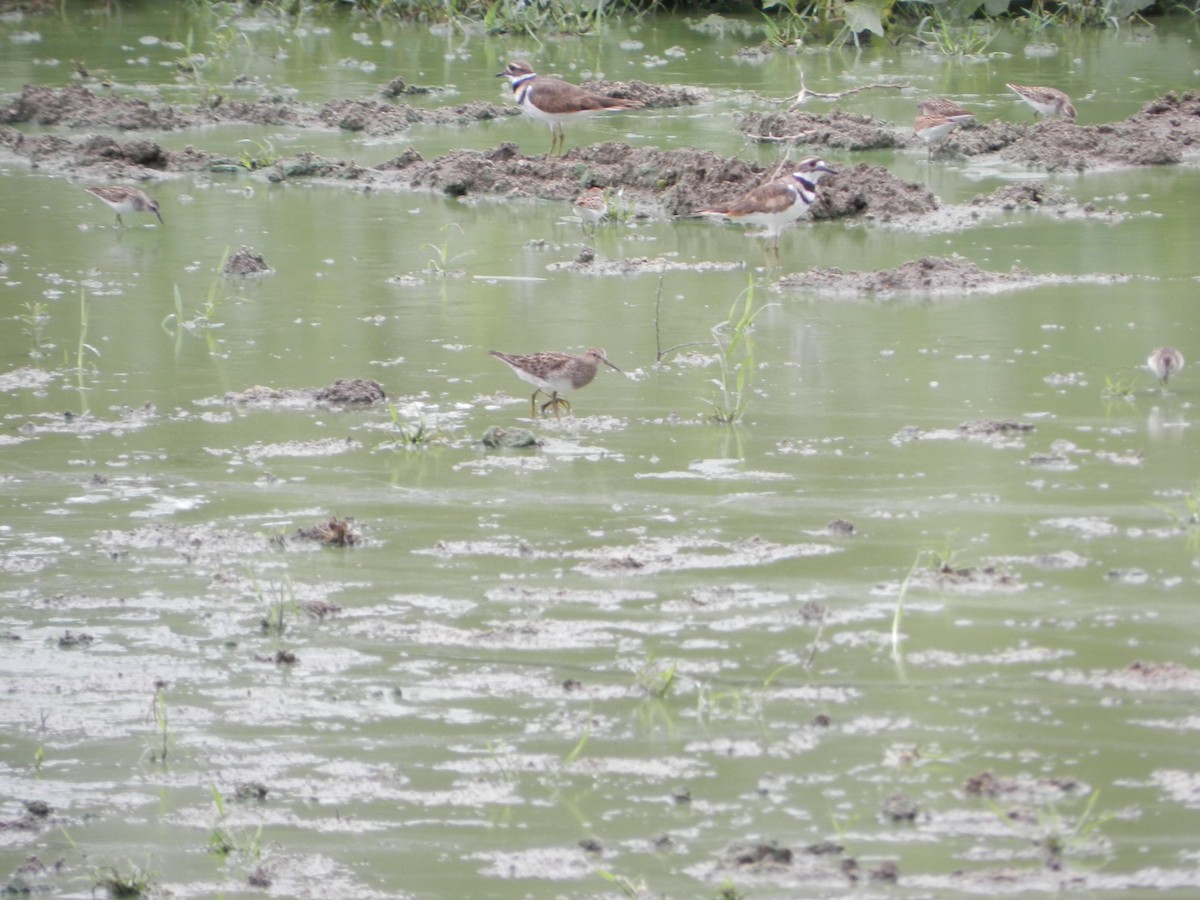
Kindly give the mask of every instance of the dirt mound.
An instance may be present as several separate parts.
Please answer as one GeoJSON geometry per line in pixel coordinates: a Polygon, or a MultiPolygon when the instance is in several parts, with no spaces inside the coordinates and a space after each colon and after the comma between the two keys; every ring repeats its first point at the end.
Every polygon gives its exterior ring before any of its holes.
{"type": "Polygon", "coordinates": [[[747,115],[739,125],[739,130],[752,140],[791,143],[798,146],[825,147],[855,151],[885,149],[902,146],[906,143],[894,125],[874,117],[836,110],[826,115],[792,111],[781,113],[747,115]]]}
{"type": "Polygon", "coordinates": [[[812,208],[812,217],[817,220],[862,216],[872,220],[886,222],[896,218],[932,213],[938,209],[937,200],[927,188],[912,182],[903,181],[883,167],[860,164],[849,169],[840,167],[838,175],[826,177],[820,184],[817,201],[812,208]]]}
{"type": "Polygon", "coordinates": [[[93,128],[102,127],[120,130],[148,130],[169,131],[195,123],[174,107],[153,107],[142,99],[120,97],[114,94],[97,95],[82,85],[71,85],[60,89],[27,84],[21,94],[8,104],[0,108],[0,123],[9,125],[31,123],[43,126],[61,126],[79,128],[93,128]]]}
{"type": "Polygon", "coordinates": [[[1178,141],[1148,131],[1137,124],[1128,121],[1109,125],[1079,126],[1063,121],[1047,121],[1031,128],[1027,133],[1000,153],[1001,157],[1051,171],[1079,171],[1106,166],[1153,165],[1174,164],[1181,161],[1183,148],[1178,141]]]}
{"type": "Polygon", "coordinates": [[[709,99],[709,92],[693,87],[656,85],[636,80],[629,82],[593,81],[582,84],[585,89],[607,96],[639,101],[646,108],[669,108],[696,105],[709,99]]]}
{"type": "Polygon", "coordinates": [[[228,259],[223,269],[223,274],[230,276],[247,276],[265,274],[273,271],[265,262],[263,256],[247,246],[243,245],[239,250],[228,259]]]}
{"type": "Polygon", "coordinates": [[[900,293],[962,293],[1033,284],[1035,278],[1027,271],[1016,269],[1008,273],[988,272],[965,258],[928,257],[907,262],[896,268],[878,271],[844,272],[837,268],[812,268],[805,272],[785,276],[778,284],[782,288],[814,290],[824,293],[863,295],[886,295],[900,293]]]}

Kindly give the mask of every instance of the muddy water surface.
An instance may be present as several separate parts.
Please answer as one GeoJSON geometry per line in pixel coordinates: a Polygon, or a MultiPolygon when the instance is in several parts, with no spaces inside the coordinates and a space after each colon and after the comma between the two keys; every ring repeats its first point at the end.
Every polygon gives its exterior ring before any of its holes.
{"type": "Polygon", "coordinates": [[[135,9],[105,18],[70,9],[65,17],[0,23],[0,92],[73,85],[71,59],[87,63],[87,90],[183,113],[283,97],[313,118],[289,125],[244,119],[146,128],[20,121],[0,163],[4,518],[1,527],[0,875],[11,888],[82,897],[114,870],[180,896],[530,897],[715,896],[724,885],[752,897],[889,893],[918,897],[1006,891],[1194,892],[1197,881],[1197,443],[1192,369],[1162,390],[1141,364],[1162,343],[1196,359],[1198,162],[1180,111],[1178,163],[1124,167],[1093,155],[1081,174],[963,145],[928,161],[910,131],[918,97],[945,92],[976,110],[983,128],[1032,127],[1003,82],[1056,84],[1073,94],[1083,127],[1126,122],[1154,100],[1195,85],[1194,26],[1051,35],[1051,56],[1017,32],[1000,36],[987,62],[950,62],[906,46],[735,59],[756,37],[653,20],[580,41],[528,42],[348,21],[201,20],[135,9]],[[748,141],[740,125],[747,113],[784,110],[802,75],[811,91],[904,82],[846,97],[839,108],[880,121],[895,145],[855,152],[833,143],[811,147],[844,173],[826,185],[828,218],[784,232],[779,265],[766,268],[761,239],[662,206],[720,186],[711,166],[671,194],[631,175],[624,195],[641,215],[584,234],[557,192],[599,157],[693,147],[724,158],[724,177],[772,166],[781,146],[748,141]],[[396,98],[422,111],[505,102],[496,72],[517,53],[566,76],[703,90],[693,101],[567,126],[568,161],[543,161],[548,129],[517,117],[419,122],[389,134],[319,122],[322,105],[347,98],[389,104],[379,91],[394,78],[442,90],[396,98]],[[530,421],[526,386],[485,351],[581,350],[600,345],[617,365],[573,398],[574,415],[530,421]],[[511,193],[411,188],[387,168],[345,177],[414,150],[439,178],[495,169],[444,162],[451,150],[495,151],[488,165],[536,170],[511,193]],[[725,362],[748,369],[741,425],[714,425],[724,322],[749,289],[758,312],[749,347],[725,362]],[[84,186],[137,183],[161,202],[165,223],[130,213],[123,229],[84,186]],[[162,169],[75,148],[95,134],[154,142],[172,157],[162,169]],[[912,218],[850,213],[856,189],[874,210],[900,195],[931,204],[912,218]],[[198,76],[177,76],[189,29],[213,57],[198,76]],[[305,151],[340,166],[328,177],[290,166],[305,151]],[[488,431],[532,438],[532,447],[488,447],[488,431]]]}

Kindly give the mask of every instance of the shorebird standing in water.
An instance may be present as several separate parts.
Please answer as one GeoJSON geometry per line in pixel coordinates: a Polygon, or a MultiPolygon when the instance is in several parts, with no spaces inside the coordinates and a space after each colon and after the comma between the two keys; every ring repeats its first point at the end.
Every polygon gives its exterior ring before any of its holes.
{"type": "Polygon", "coordinates": [[[1150,370],[1159,380],[1161,388],[1165,391],[1171,376],[1181,371],[1185,363],[1184,356],[1177,350],[1166,345],[1155,349],[1147,359],[1147,366],[1150,370]]]}
{"type": "Polygon", "coordinates": [[[638,100],[601,95],[554,77],[537,75],[525,60],[512,60],[497,77],[507,77],[510,81],[514,98],[524,113],[534,118],[549,123],[553,138],[547,155],[555,155],[556,148],[563,154],[565,140],[562,125],[565,121],[587,117],[601,112],[627,110],[641,107],[643,103],[638,100]]]}
{"type": "Polygon", "coordinates": [[[590,224],[593,235],[597,225],[607,214],[608,208],[604,190],[596,186],[590,188],[575,199],[572,208],[574,213],[580,220],[585,230],[590,224]]]}
{"type": "Polygon", "coordinates": [[[123,227],[122,214],[149,212],[157,216],[160,222],[164,224],[158,203],[150,198],[143,192],[136,188],[122,186],[90,187],[85,190],[99,199],[116,212],[117,223],[123,227]]]}
{"type": "Polygon", "coordinates": [[[1076,111],[1072,104],[1068,95],[1059,89],[1041,86],[1024,86],[1011,83],[1007,83],[1007,87],[1015,93],[1041,117],[1062,117],[1074,123],[1076,117],[1076,111]]]}
{"type": "Polygon", "coordinates": [[[617,366],[607,360],[605,350],[591,347],[583,356],[554,352],[542,352],[524,356],[508,354],[493,350],[488,352],[509,366],[518,377],[537,388],[531,397],[531,418],[536,414],[535,404],[537,395],[542,393],[551,398],[540,407],[543,414],[547,407],[552,407],[556,418],[561,418],[559,411],[560,405],[571,411],[570,403],[559,395],[583,388],[592,382],[601,363],[621,372],[617,366]]]}
{"type": "Polygon", "coordinates": [[[952,101],[942,98],[931,98],[919,103],[919,113],[914,124],[915,134],[927,145],[928,159],[932,161],[932,153],[935,146],[945,140],[957,126],[974,118],[974,114],[952,101]]]}
{"type": "Polygon", "coordinates": [[[824,174],[838,174],[819,157],[807,157],[799,162],[790,175],[755,187],[727,205],[698,210],[697,215],[724,217],[735,222],[765,226],[764,236],[772,240],[772,249],[777,263],[779,259],[778,241],[781,230],[787,225],[798,220],[805,215],[816,198],[817,183],[824,174]]]}

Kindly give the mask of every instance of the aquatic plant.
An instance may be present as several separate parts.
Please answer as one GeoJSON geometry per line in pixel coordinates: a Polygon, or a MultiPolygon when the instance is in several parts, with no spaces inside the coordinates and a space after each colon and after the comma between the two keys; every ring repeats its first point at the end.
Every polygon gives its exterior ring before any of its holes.
{"type": "Polygon", "coordinates": [[[29,354],[32,358],[38,359],[46,356],[46,351],[52,347],[45,339],[44,332],[45,326],[49,319],[47,304],[41,301],[34,300],[25,302],[20,307],[25,311],[18,314],[17,318],[21,325],[22,332],[30,341],[31,346],[29,354]]]}
{"type": "Polygon", "coordinates": [[[999,33],[987,22],[971,22],[964,24],[953,22],[941,14],[935,6],[934,14],[923,17],[916,29],[915,36],[921,43],[932,48],[941,55],[953,59],[977,58],[982,56],[988,47],[999,33]]]}
{"type": "Polygon", "coordinates": [[[262,827],[261,823],[252,834],[246,830],[227,826],[225,820],[227,815],[223,798],[214,784],[211,790],[216,810],[216,820],[210,831],[208,846],[209,852],[225,858],[234,853],[243,854],[253,861],[259,861],[262,849],[261,843],[262,827]]]}
{"type": "Polygon", "coordinates": [[[259,601],[266,604],[267,609],[266,613],[260,621],[260,628],[263,633],[282,637],[286,630],[286,613],[289,605],[294,613],[298,611],[293,587],[290,578],[285,575],[283,579],[278,585],[274,586],[275,594],[273,598],[267,597],[263,589],[259,586],[256,576],[252,576],[254,589],[259,601]]]}
{"type": "Polygon", "coordinates": [[[1065,819],[1055,805],[1051,804],[1033,811],[1033,815],[1017,815],[994,804],[988,804],[993,812],[1009,829],[1041,850],[1046,867],[1054,871],[1061,870],[1069,854],[1080,855],[1089,850],[1094,853],[1108,845],[1097,832],[1100,827],[1116,816],[1114,812],[1093,813],[1100,791],[1092,791],[1082,812],[1073,820],[1065,819]]]}
{"type": "Polygon", "coordinates": [[[743,417],[748,399],[750,378],[755,362],[749,332],[757,315],[773,303],[754,308],[754,281],[752,275],[746,291],[734,301],[726,320],[713,327],[712,333],[718,352],[717,358],[720,368],[720,377],[711,381],[719,389],[716,399],[710,402],[713,408],[710,418],[717,424],[735,425],[743,417]]]}
{"type": "Polygon", "coordinates": [[[180,329],[194,330],[202,328],[217,328],[222,327],[215,320],[215,315],[223,299],[228,299],[219,296],[223,280],[221,274],[224,270],[231,248],[227,245],[217,266],[203,305],[194,310],[190,318],[184,317],[182,293],[178,285],[174,285],[174,312],[164,317],[160,327],[169,334],[173,333],[168,324],[174,322],[174,335],[180,337],[180,329]]]}
{"type": "Polygon", "coordinates": [[[91,877],[94,889],[104,889],[110,897],[121,898],[141,897],[155,888],[157,884],[156,877],[150,868],[143,867],[132,861],[127,861],[124,868],[114,864],[101,866],[93,870],[91,877]]]}
{"type": "Polygon", "coordinates": [[[560,768],[565,768],[582,754],[590,738],[591,724],[591,715],[586,718],[583,732],[573,748],[564,758],[561,764],[560,768]]]}
{"type": "Polygon", "coordinates": [[[677,663],[673,661],[660,665],[651,654],[643,666],[635,675],[635,683],[647,696],[656,699],[663,699],[669,695],[675,683],[677,663]]]}
{"type": "Polygon", "coordinates": [[[631,898],[639,898],[647,896],[648,888],[644,882],[635,883],[625,876],[601,869],[594,870],[598,876],[619,890],[624,897],[631,898]]]}
{"type": "Polygon", "coordinates": [[[419,414],[415,420],[405,417],[394,404],[389,403],[387,408],[391,417],[395,438],[380,444],[379,449],[398,450],[409,450],[422,449],[440,438],[435,424],[431,426],[426,420],[423,414],[419,414]]]}
{"type": "Polygon", "coordinates": [[[75,371],[81,376],[85,369],[84,364],[85,350],[99,358],[100,354],[95,347],[87,343],[90,314],[90,308],[88,303],[85,289],[80,287],[80,311],[79,330],[75,355],[75,371]]]}
{"type": "Polygon", "coordinates": [[[1180,492],[1182,503],[1182,509],[1159,504],[1158,507],[1166,513],[1174,522],[1177,528],[1187,533],[1189,542],[1194,545],[1200,542],[1200,481],[1189,493],[1180,492]]]}
{"type": "Polygon", "coordinates": [[[1137,382],[1137,378],[1132,376],[1114,376],[1105,375],[1105,385],[1101,392],[1101,397],[1106,400],[1123,400],[1131,402],[1134,400],[1134,388],[1137,382]]]}
{"type": "Polygon", "coordinates": [[[254,146],[254,153],[247,146],[239,156],[239,164],[249,172],[273,166],[280,158],[269,138],[259,141],[247,138],[239,140],[239,144],[254,146]]]}
{"type": "Polygon", "coordinates": [[[149,751],[149,757],[151,762],[165,763],[168,755],[169,743],[169,714],[165,692],[166,684],[160,681],[156,683],[154,697],[151,704],[151,713],[158,733],[157,750],[152,746],[149,751]]]}
{"type": "Polygon", "coordinates": [[[665,281],[665,266],[659,279],[655,300],[654,324],[656,351],[656,362],[662,362],[667,355],[683,348],[691,346],[700,346],[707,342],[691,341],[674,345],[666,349],[662,349],[661,332],[661,308],[662,294],[665,281]]]}
{"type": "MultiPolygon", "coordinates": [[[[450,268],[453,264],[469,255],[471,251],[464,251],[452,255],[450,251],[448,238],[439,245],[428,243],[421,245],[425,249],[431,250],[433,254],[427,262],[426,270],[436,277],[445,278],[462,273],[450,268]]],[[[439,229],[443,233],[452,228],[457,229],[461,234],[463,230],[457,223],[448,223],[439,229]]]]}

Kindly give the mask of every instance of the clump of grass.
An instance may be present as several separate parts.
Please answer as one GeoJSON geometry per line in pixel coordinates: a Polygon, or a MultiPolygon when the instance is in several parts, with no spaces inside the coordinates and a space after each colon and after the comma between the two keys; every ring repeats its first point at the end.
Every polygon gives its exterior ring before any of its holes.
{"type": "Polygon", "coordinates": [[[157,887],[157,880],[153,871],[132,861],[128,861],[123,868],[115,864],[98,867],[92,871],[93,889],[103,889],[111,898],[127,898],[142,897],[157,887]]]}
{"type": "Polygon", "coordinates": [[[274,597],[268,597],[255,578],[254,587],[260,601],[266,605],[266,612],[260,621],[260,628],[263,633],[281,636],[286,632],[286,617],[289,607],[294,613],[298,610],[292,585],[290,579],[286,575],[276,588],[274,597]]]}
{"type": "Polygon", "coordinates": [[[32,358],[39,359],[47,355],[47,351],[52,347],[45,339],[44,330],[49,319],[47,304],[41,301],[34,300],[23,303],[21,308],[25,311],[17,315],[23,333],[29,340],[31,345],[29,353],[32,358]]]}
{"type": "Polygon", "coordinates": [[[677,663],[672,661],[661,664],[651,656],[635,676],[635,683],[648,697],[660,700],[669,696],[675,684],[677,663]]]}
{"type": "Polygon", "coordinates": [[[744,415],[748,399],[750,379],[755,363],[752,344],[749,335],[755,319],[769,304],[754,308],[754,282],[752,276],[745,292],[732,304],[728,318],[711,329],[717,349],[721,377],[711,380],[718,390],[717,398],[710,402],[713,408],[710,418],[718,424],[732,425],[740,421],[744,415]]]}
{"type": "MultiPolygon", "coordinates": [[[[469,255],[470,251],[451,253],[450,242],[448,238],[439,244],[425,243],[422,248],[432,251],[426,265],[426,271],[435,277],[441,278],[456,277],[462,275],[462,271],[451,267],[469,255]]],[[[439,230],[444,233],[453,228],[462,233],[462,228],[455,223],[449,223],[442,226],[439,230]]]]}
{"type": "Polygon", "coordinates": [[[1134,401],[1134,389],[1137,382],[1136,378],[1132,376],[1120,376],[1114,377],[1106,374],[1104,387],[1101,392],[1101,397],[1106,400],[1124,400],[1130,402],[1134,401]]]}
{"type": "Polygon", "coordinates": [[[1189,492],[1185,493],[1181,491],[1180,496],[1183,508],[1158,505],[1175,523],[1177,527],[1193,536],[1200,534],[1200,481],[1189,492]]]}
{"type": "Polygon", "coordinates": [[[183,297],[178,285],[174,285],[174,312],[169,314],[162,320],[161,327],[169,334],[173,333],[168,324],[174,322],[174,335],[179,336],[181,328],[191,331],[203,328],[218,328],[222,326],[214,320],[222,299],[220,291],[223,282],[220,273],[224,270],[231,249],[227,245],[215,270],[215,274],[209,286],[203,305],[195,309],[189,318],[185,318],[183,307],[183,297]]]}
{"type": "Polygon", "coordinates": [[[270,139],[266,138],[262,142],[251,139],[242,139],[237,142],[243,145],[253,145],[253,152],[248,146],[243,149],[239,156],[239,164],[245,169],[250,172],[273,166],[280,158],[270,139]]]}
{"type": "Polygon", "coordinates": [[[989,22],[971,22],[967,24],[954,23],[937,11],[921,20],[916,29],[916,36],[919,41],[943,56],[958,60],[981,57],[999,33],[989,22]]]}
{"type": "Polygon", "coordinates": [[[413,420],[406,417],[392,404],[388,404],[388,410],[392,420],[394,439],[381,444],[380,449],[401,450],[414,450],[424,448],[440,438],[436,425],[430,425],[422,414],[413,420]]]}
{"type": "Polygon", "coordinates": [[[245,830],[227,826],[225,822],[227,815],[223,798],[215,785],[210,788],[216,810],[216,819],[210,831],[208,849],[210,853],[223,857],[227,857],[235,853],[244,855],[254,862],[261,858],[261,842],[262,828],[261,824],[252,834],[245,830]]]}
{"type": "Polygon", "coordinates": [[[627,877],[602,869],[596,869],[596,874],[602,879],[620,891],[623,896],[629,898],[639,898],[647,896],[647,887],[644,882],[635,883],[627,877]]]}
{"type": "Polygon", "coordinates": [[[1064,818],[1055,806],[1050,805],[1034,811],[1033,816],[1016,814],[993,805],[992,810],[1008,827],[1021,837],[1032,841],[1042,852],[1046,867],[1054,871],[1061,871],[1069,855],[1080,855],[1090,849],[1094,850],[1104,845],[1103,838],[1097,833],[1099,828],[1116,816],[1113,812],[1094,813],[1094,808],[1099,798],[1099,792],[1093,790],[1083,811],[1072,821],[1064,818]]]}
{"type": "Polygon", "coordinates": [[[165,681],[156,681],[155,690],[150,709],[150,716],[155,726],[157,736],[154,743],[148,749],[148,756],[151,763],[158,763],[165,764],[168,756],[170,739],[169,722],[169,711],[165,692],[167,685],[165,681]]]}

